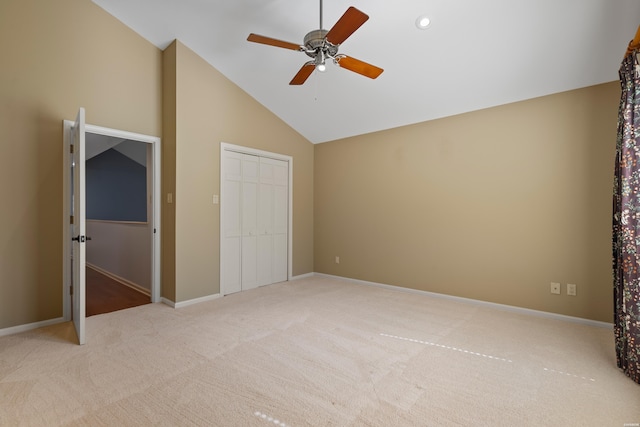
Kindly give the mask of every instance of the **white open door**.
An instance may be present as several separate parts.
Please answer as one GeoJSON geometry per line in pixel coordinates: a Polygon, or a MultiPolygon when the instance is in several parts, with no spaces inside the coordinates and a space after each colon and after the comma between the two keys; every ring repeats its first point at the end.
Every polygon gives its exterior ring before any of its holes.
{"type": "Polygon", "coordinates": [[[63,214],[63,310],[65,320],[73,320],[80,345],[85,343],[86,291],[86,242],[91,239],[86,234],[86,187],[85,183],[86,141],[86,133],[152,144],[151,162],[152,182],[150,192],[152,212],[149,216],[152,252],[151,277],[151,302],[160,302],[160,139],[156,137],[85,124],[85,110],[81,107],[75,121],[63,120],[63,147],[64,151],[63,186],[64,209],[63,214]]]}
{"type": "Polygon", "coordinates": [[[85,330],[86,298],[85,290],[86,270],[86,240],[85,183],[85,108],[80,108],[71,132],[73,159],[71,167],[72,185],[72,215],[73,219],[72,234],[72,315],[79,343],[81,345],[85,343],[85,330]]]}

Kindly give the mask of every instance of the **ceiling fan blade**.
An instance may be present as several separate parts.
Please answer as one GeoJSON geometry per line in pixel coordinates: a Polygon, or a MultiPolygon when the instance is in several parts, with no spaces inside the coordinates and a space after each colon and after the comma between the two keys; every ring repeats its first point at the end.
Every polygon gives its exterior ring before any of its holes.
{"type": "Polygon", "coordinates": [[[308,78],[312,74],[315,69],[315,65],[313,61],[305,63],[302,67],[294,77],[289,84],[292,85],[302,85],[308,78]]]}
{"type": "Polygon", "coordinates": [[[369,19],[369,16],[352,6],[347,9],[347,10],[326,35],[326,40],[335,45],[341,44],[363,24],[369,19]]]}
{"type": "Polygon", "coordinates": [[[351,57],[345,55],[338,58],[338,65],[341,67],[373,79],[377,78],[384,70],[383,69],[351,57]]]}
{"type": "Polygon", "coordinates": [[[301,46],[294,43],[284,41],[252,33],[248,36],[247,40],[252,42],[264,44],[287,49],[296,50],[298,51],[301,50],[301,46]]]}

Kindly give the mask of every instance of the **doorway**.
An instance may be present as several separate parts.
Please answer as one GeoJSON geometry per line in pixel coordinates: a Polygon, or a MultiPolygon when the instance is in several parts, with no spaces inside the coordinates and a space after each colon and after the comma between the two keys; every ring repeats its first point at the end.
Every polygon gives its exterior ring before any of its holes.
{"type": "MultiPolygon", "coordinates": [[[[63,157],[64,161],[63,170],[63,308],[64,319],[69,320],[73,319],[80,344],[85,342],[84,320],[86,316],[86,273],[87,263],[86,252],[87,244],[92,241],[92,236],[87,233],[86,184],[86,136],[93,135],[109,139],[125,140],[144,144],[148,165],[148,181],[146,221],[137,221],[146,224],[150,237],[140,243],[148,246],[150,255],[150,302],[159,302],[160,296],[160,139],[156,137],[84,124],[85,109],[81,108],[75,121],[65,120],[63,124],[63,157]]],[[[118,218],[108,218],[102,222],[117,222],[118,218]]]]}
{"type": "Polygon", "coordinates": [[[86,131],[85,167],[86,233],[88,237],[86,245],[86,317],[151,303],[151,262],[153,231],[150,216],[152,207],[150,194],[153,188],[152,144],[94,133],[86,131]]]}

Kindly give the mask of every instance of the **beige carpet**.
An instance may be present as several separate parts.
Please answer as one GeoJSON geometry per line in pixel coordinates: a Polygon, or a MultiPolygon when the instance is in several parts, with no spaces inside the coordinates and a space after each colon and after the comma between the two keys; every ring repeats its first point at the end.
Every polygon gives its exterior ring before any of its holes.
{"type": "Polygon", "coordinates": [[[175,310],[159,303],[87,318],[87,345],[77,347],[70,322],[0,338],[0,426],[23,425],[127,426],[132,425],[203,426],[619,426],[640,423],[640,387],[615,368],[612,330],[500,311],[490,308],[315,276],[307,279],[274,285],[175,310]]]}

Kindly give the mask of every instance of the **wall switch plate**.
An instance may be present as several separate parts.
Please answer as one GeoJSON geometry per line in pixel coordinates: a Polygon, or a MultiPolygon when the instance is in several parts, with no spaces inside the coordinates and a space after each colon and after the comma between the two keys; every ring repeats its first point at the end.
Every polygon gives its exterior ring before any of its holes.
{"type": "Polygon", "coordinates": [[[577,294],[577,285],[575,284],[567,284],[567,295],[572,296],[576,296],[577,294]]]}
{"type": "Polygon", "coordinates": [[[553,294],[558,294],[558,296],[561,292],[560,291],[560,287],[561,289],[560,283],[552,282],[551,281],[550,288],[550,292],[553,294]]]}
{"type": "Polygon", "coordinates": [[[172,193],[167,193],[167,203],[171,204],[172,202],[173,204],[173,197],[172,193]]]}
{"type": "Polygon", "coordinates": [[[335,258],[335,263],[338,264],[340,263],[340,258],[341,257],[337,256],[335,258]]]}
{"type": "Polygon", "coordinates": [[[219,196],[217,195],[213,195],[213,204],[219,204],[219,196]]]}

